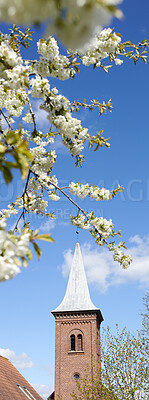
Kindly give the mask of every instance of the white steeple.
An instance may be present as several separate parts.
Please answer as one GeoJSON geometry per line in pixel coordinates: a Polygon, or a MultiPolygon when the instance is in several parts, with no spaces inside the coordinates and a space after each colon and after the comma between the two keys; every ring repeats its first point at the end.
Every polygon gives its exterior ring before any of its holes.
{"type": "Polygon", "coordinates": [[[98,310],[94,305],[91,300],[90,296],[84,268],[81,252],[80,247],[78,241],[77,242],[73,259],[68,283],[65,296],[61,303],[54,311],[55,312],[74,311],[98,310]]]}

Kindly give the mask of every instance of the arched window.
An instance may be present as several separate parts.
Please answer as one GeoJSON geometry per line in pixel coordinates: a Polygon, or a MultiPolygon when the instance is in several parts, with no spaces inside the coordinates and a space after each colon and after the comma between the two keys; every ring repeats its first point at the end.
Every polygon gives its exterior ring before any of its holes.
{"type": "Polygon", "coordinates": [[[82,351],[83,349],[82,336],[81,334],[78,334],[77,339],[77,349],[78,351],[82,351]]]}
{"type": "Polygon", "coordinates": [[[73,333],[70,337],[70,345],[71,351],[75,351],[75,336],[73,333]]]}

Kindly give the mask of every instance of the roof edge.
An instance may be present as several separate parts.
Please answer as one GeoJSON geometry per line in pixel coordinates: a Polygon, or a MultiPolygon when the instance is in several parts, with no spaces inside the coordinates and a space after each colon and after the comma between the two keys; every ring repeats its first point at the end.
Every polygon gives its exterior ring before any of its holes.
{"type": "Polygon", "coordinates": [[[61,311],[55,310],[51,311],[52,315],[54,315],[54,316],[58,314],[80,314],[85,313],[83,314],[93,313],[97,313],[99,315],[101,323],[104,319],[100,310],[101,309],[93,309],[91,310],[67,310],[61,311]]]}
{"type": "Polygon", "coordinates": [[[9,361],[9,359],[1,355],[0,356],[1,357],[6,360],[9,361]]]}

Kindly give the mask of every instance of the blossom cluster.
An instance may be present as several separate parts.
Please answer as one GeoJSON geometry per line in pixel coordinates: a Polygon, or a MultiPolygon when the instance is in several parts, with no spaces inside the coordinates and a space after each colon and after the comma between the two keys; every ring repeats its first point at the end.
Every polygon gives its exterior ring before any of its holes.
{"type": "MultiPolygon", "coordinates": [[[[52,88],[47,77],[54,77],[62,80],[74,77],[76,64],[72,56],[68,57],[60,55],[59,48],[55,39],[50,36],[47,40],[40,40],[37,45],[40,56],[39,61],[23,61],[19,51],[13,46],[9,36],[1,34],[0,41],[0,107],[7,128],[1,131],[1,159],[3,163],[3,175],[7,183],[11,181],[11,167],[19,168],[23,177],[26,177],[26,184],[22,195],[18,197],[7,209],[0,212],[0,280],[6,280],[16,275],[19,271],[19,267],[28,253],[31,230],[19,235],[6,232],[6,219],[20,212],[14,230],[18,229],[19,221],[23,217],[25,227],[28,213],[47,215],[48,201],[44,199],[45,190],[51,200],[56,201],[60,199],[59,192],[66,194],[58,186],[58,181],[55,175],[51,176],[57,155],[52,147],[56,135],[61,135],[63,143],[69,150],[71,155],[75,156],[77,161],[87,139],[91,148],[90,138],[98,146],[100,142],[96,141],[96,136],[91,137],[87,129],[82,126],[81,121],[73,116],[71,104],[67,98],[58,92],[56,87],[52,88]],[[46,111],[50,126],[47,133],[39,132],[36,120],[36,116],[33,111],[31,97],[41,99],[40,109],[46,111]],[[32,124],[31,130],[25,130],[21,124],[19,129],[12,129],[11,125],[14,121],[10,117],[19,117],[23,111],[23,117],[19,119],[19,123],[32,124]],[[10,161],[10,156],[14,156],[14,162],[10,161]],[[53,133],[53,125],[56,128],[53,133]]],[[[83,65],[100,64],[101,59],[111,55],[117,64],[120,63],[117,58],[118,52],[118,45],[121,39],[108,28],[101,32],[82,58],[83,65]]],[[[93,213],[89,214],[80,213],[75,217],[70,216],[72,224],[84,229],[88,229],[98,245],[104,245],[112,234],[113,230],[113,224],[111,219],[97,218],[93,213]]],[[[72,194],[82,199],[88,196],[97,201],[110,199],[113,194],[109,190],[88,184],[83,185],[72,182],[67,189],[72,194]]],[[[124,267],[132,260],[123,254],[120,247],[113,246],[108,250],[113,250],[115,259],[124,267]]],[[[86,14],[89,0],[73,0],[69,6],[69,10],[73,5],[80,7],[82,18],[82,24],[89,20],[82,15],[85,6],[86,14]]],[[[117,0],[102,0],[98,0],[98,7],[96,0],[90,0],[91,13],[105,5],[116,4],[117,0]]],[[[62,1],[68,7],[67,0],[62,1]]],[[[77,25],[74,29],[78,29],[78,34],[80,29],[77,25]]],[[[12,13],[13,4],[9,7],[12,13]]],[[[48,0],[49,4],[53,2],[48,0]]],[[[52,6],[55,7],[55,1],[52,6]]]]}
{"type": "Polygon", "coordinates": [[[0,75],[2,78],[5,71],[6,70],[11,67],[13,68],[19,65],[22,65],[22,60],[20,56],[14,51],[10,45],[9,41],[10,39],[8,35],[1,34],[0,53],[1,62],[0,69],[0,75]]]}
{"type": "Polygon", "coordinates": [[[24,108],[25,104],[28,100],[28,96],[25,89],[10,89],[6,90],[5,87],[5,81],[2,79],[0,79],[0,107],[1,109],[4,108],[6,109],[9,115],[13,115],[13,117],[18,117],[21,115],[24,108]]]}
{"type": "Polygon", "coordinates": [[[78,226],[79,228],[86,229],[90,229],[90,233],[94,236],[99,238],[98,239],[102,237],[102,244],[105,244],[105,239],[109,238],[109,237],[112,232],[113,224],[111,219],[109,220],[106,219],[102,217],[96,217],[92,214],[87,214],[87,217],[86,217],[82,214],[78,214],[78,215],[74,217],[73,216],[69,217],[71,218],[71,223],[74,225],[78,226]]]}
{"type": "MultiPolygon", "coordinates": [[[[13,207],[18,207],[16,208],[18,209],[14,208],[14,210],[20,209],[24,209],[24,213],[31,213],[31,212],[38,215],[39,213],[44,214],[46,215],[47,205],[48,207],[48,202],[43,199],[41,191],[40,193],[38,193],[34,190],[35,191],[31,190],[32,191],[28,191],[27,194],[24,194],[23,198],[19,196],[16,199],[13,203],[13,207]]],[[[41,190],[41,187],[40,188],[41,190]]]]}
{"type": "Polygon", "coordinates": [[[48,177],[47,174],[48,173],[52,170],[53,166],[53,165],[56,161],[56,155],[54,150],[52,151],[51,149],[47,154],[47,152],[44,146],[45,142],[44,142],[40,145],[30,149],[34,157],[31,169],[38,177],[39,175],[39,182],[47,182],[48,177]]]}
{"type": "Polygon", "coordinates": [[[23,61],[21,56],[16,53],[10,44],[10,37],[7,35],[1,35],[0,50],[0,79],[4,79],[5,81],[5,87],[7,88],[14,89],[18,89],[23,88],[25,84],[29,83],[28,75],[29,73],[29,66],[27,65],[23,65],[23,61]]]}
{"type": "Polygon", "coordinates": [[[93,36],[95,29],[99,30],[101,26],[108,25],[113,15],[119,18],[123,14],[117,9],[117,5],[123,0],[70,0],[72,1],[64,0],[58,2],[54,0],[44,0],[44,7],[42,0],[34,0],[30,1],[22,0],[18,1],[14,0],[0,0],[0,20],[11,23],[30,25],[40,23],[46,21],[50,22],[49,29],[68,47],[75,49],[81,44],[87,43],[89,39],[93,36]]]}
{"type": "Polygon", "coordinates": [[[69,189],[70,193],[74,195],[76,194],[78,197],[83,199],[84,198],[88,195],[93,199],[97,201],[102,200],[109,200],[110,196],[110,192],[108,189],[102,188],[101,189],[95,185],[94,187],[88,184],[88,183],[83,185],[83,184],[71,182],[69,185],[69,189]]]}
{"type": "Polygon", "coordinates": [[[32,97],[39,98],[44,98],[49,95],[50,91],[50,85],[48,79],[41,78],[41,76],[37,75],[36,76],[36,77],[31,79],[30,82],[31,87],[31,91],[32,97]]]}
{"type": "Polygon", "coordinates": [[[0,281],[4,281],[12,278],[17,274],[20,272],[21,261],[27,254],[29,250],[30,235],[29,231],[27,234],[27,232],[17,236],[11,233],[7,233],[6,230],[6,222],[4,218],[0,219],[0,281]]]}
{"type": "MultiPolygon", "coordinates": [[[[103,242],[107,237],[108,239],[112,232],[113,224],[111,219],[107,220],[106,218],[101,217],[97,217],[91,216],[90,220],[93,227],[94,228],[92,232],[91,232],[93,235],[94,237],[94,233],[98,232],[97,235],[97,239],[98,239],[102,237],[103,242]]],[[[98,244],[98,241],[97,242],[98,244]]]]}
{"type": "MultiPolygon", "coordinates": [[[[39,169],[37,174],[36,175],[36,179],[34,176],[30,182],[29,188],[32,190],[36,191],[44,187],[47,190],[49,198],[54,201],[58,201],[60,198],[56,192],[55,188],[55,184],[56,186],[58,185],[58,181],[55,175],[53,176],[50,175],[50,177],[44,173],[43,175],[39,169]],[[38,181],[37,179],[38,177],[38,181]]],[[[41,198],[41,194],[40,192],[40,196],[41,198]]]]}
{"type": "Polygon", "coordinates": [[[118,246],[114,246],[116,245],[113,243],[109,243],[108,246],[109,250],[114,252],[113,257],[114,261],[118,261],[123,268],[125,269],[129,266],[132,261],[132,257],[128,254],[124,254],[121,249],[122,246],[123,248],[123,244],[120,242],[118,246]]]}
{"type": "Polygon", "coordinates": [[[124,254],[121,249],[121,247],[125,247],[123,243],[120,242],[118,246],[116,246],[114,242],[110,243],[107,243],[107,239],[111,236],[112,232],[113,225],[112,220],[108,220],[102,217],[96,218],[92,212],[90,216],[88,213],[85,217],[84,215],[79,213],[76,217],[70,216],[71,223],[79,228],[86,229],[88,229],[91,234],[95,239],[96,243],[100,246],[104,246],[106,242],[108,246],[108,249],[114,253],[113,256],[114,261],[118,261],[123,268],[125,269],[130,265],[132,261],[132,257],[128,254],[124,254]]]}
{"type": "MultiPolygon", "coordinates": [[[[48,112],[48,118],[53,125],[58,129],[58,133],[61,134],[64,144],[70,151],[72,155],[78,156],[84,147],[83,144],[88,136],[88,132],[86,128],[83,128],[79,119],[72,117],[69,100],[59,94],[57,88],[50,89],[49,81],[44,76],[49,76],[57,77],[60,79],[67,79],[72,76],[74,76],[74,69],[72,68],[68,58],[59,54],[59,49],[56,40],[50,36],[46,41],[42,39],[38,42],[38,51],[42,56],[39,61],[32,64],[28,62],[24,63],[21,57],[10,45],[10,37],[6,35],[1,36],[0,51],[1,66],[0,105],[1,108],[6,108],[8,114],[16,117],[20,116],[26,103],[29,103],[29,94],[36,98],[42,98],[46,101],[41,106],[41,108],[48,112]],[[30,75],[35,74],[35,78],[30,79],[30,75]],[[30,87],[30,89],[27,93],[26,87],[30,87]],[[46,69],[43,65],[47,65],[46,69]]],[[[26,123],[33,123],[33,116],[30,111],[23,119],[26,123]]],[[[107,36],[102,33],[103,37],[107,36]]],[[[110,37],[114,38],[114,34],[110,37]]],[[[111,52],[111,48],[109,45],[109,49],[111,52]]]]}
{"type": "Polygon", "coordinates": [[[3,221],[5,222],[8,217],[9,219],[11,215],[15,215],[18,214],[18,210],[14,208],[14,205],[12,204],[8,204],[8,208],[6,209],[1,209],[0,212],[0,221],[4,220],[3,221]]]}
{"type": "Polygon", "coordinates": [[[24,207],[28,212],[32,211],[33,213],[37,213],[37,214],[41,213],[45,213],[47,209],[48,203],[48,201],[46,201],[42,198],[42,194],[36,195],[36,193],[29,193],[25,196],[24,201],[24,207]]]}
{"type": "Polygon", "coordinates": [[[87,128],[82,128],[81,121],[76,118],[72,117],[70,109],[70,104],[67,98],[61,95],[56,91],[51,91],[50,95],[40,107],[42,109],[48,113],[48,118],[51,124],[55,126],[58,130],[58,132],[62,137],[64,145],[70,150],[71,154],[76,156],[80,153],[83,148],[83,144],[86,140],[88,131],[87,128]]]}
{"type": "Polygon", "coordinates": [[[46,42],[44,39],[40,39],[37,43],[38,51],[38,53],[42,55],[42,56],[39,61],[35,64],[35,72],[45,77],[48,76],[60,79],[61,80],[65,80],[71,78],[69,77],[74,78],[75,72],[76,71],[72,68],[69,60],[68,57],[59,54],[59,48],[57,42],[54,37],[50,36],[46,42]]]}
{"type": "Polygon", "coordinates": [[[20,55],[17,54],[12,48],[9,42],[10,37],[6,35],[2,35],[0,45],[0,108],[6,108],[9,114],[17,117],[21,115],[23,109],[25,104],[28,100],[28,96],[24,86],[29,83],[29,68],[27,65],[23,65],[23,61],[20,55]]]}
{"type": "Polygon", "coordinates": [[[90,223],[88,219],[86,219],[86,217],[82,214],[78,214],[78,215],[74,217],[72,216],[70,216],[70,220],[72,224],[73,225],[79,227],[77,228],[86,229],[90,229],[90,223]]]}
{"type": "Polygon", "coordinates": [[[121,37],[117,34],[113,32],[111,28],[106,28],[108,29],[103,29],[95,38],[91,40],[89,47],[82,58],[82,61],[84,65],[88,66],[92,64],[97,66],[96,67],[102,66],[101,65],[101,61],[106,58],[110,56],[115,60],[115,64],[117,65],[121,65],[124,61],[118,58],[119,52],[119,45],[121,41],[121,37]]]}

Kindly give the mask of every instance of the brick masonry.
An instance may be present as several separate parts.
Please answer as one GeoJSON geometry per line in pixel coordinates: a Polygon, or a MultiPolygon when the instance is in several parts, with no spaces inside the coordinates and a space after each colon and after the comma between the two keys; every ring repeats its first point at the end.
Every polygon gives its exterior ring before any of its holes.
{"type": "Polygon", "coordinates": [[[102,320],[101,312],[95,309],[94,311],[68,312],[53,312],[55,319],[55,390],[55,400],[72,400],[71,394],[73,391],[77,394],[77,387],[75,377],[74,379],[74,374],[79,374],[80,379],[81,378],[95,371],[100,364],[100,323],[102,320]],[[82,351],[71,351],[71,343],[70,336],[74,334],[77,340],[77,334],[82,334],[83,343],[83,347],[82,351]]]}

